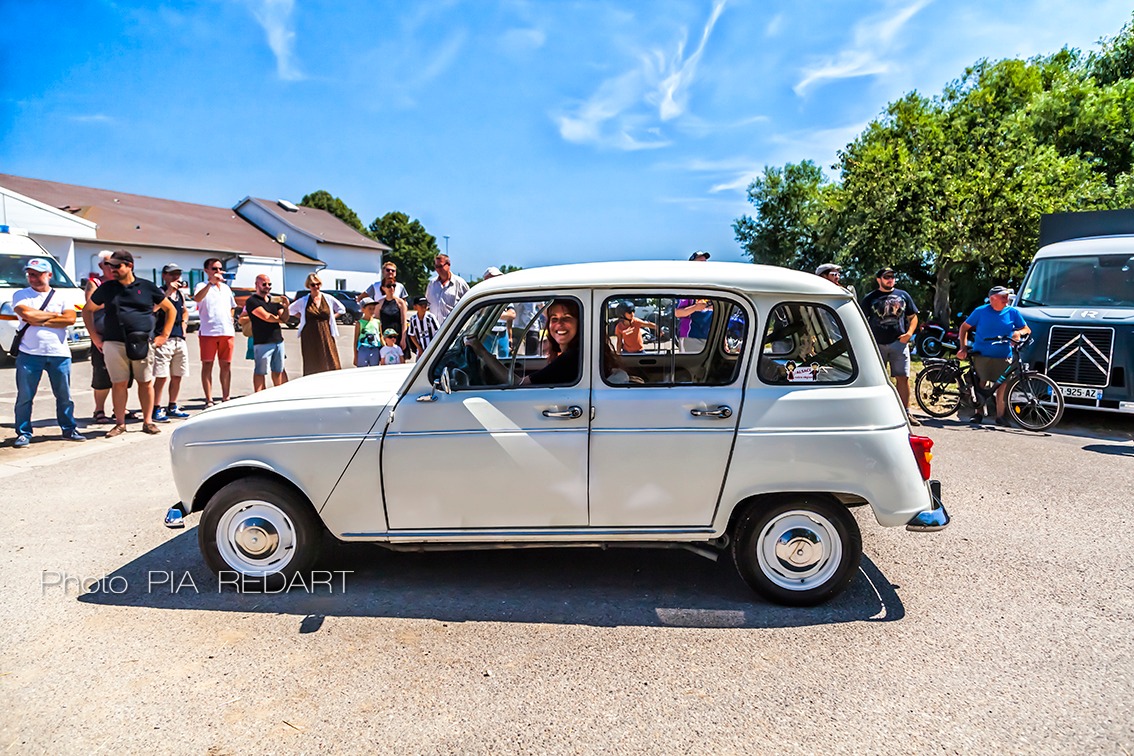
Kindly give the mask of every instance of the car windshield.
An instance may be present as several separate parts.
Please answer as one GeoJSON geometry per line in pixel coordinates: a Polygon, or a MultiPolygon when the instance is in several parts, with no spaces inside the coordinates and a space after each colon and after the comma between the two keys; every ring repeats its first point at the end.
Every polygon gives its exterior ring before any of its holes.
{"type": "Polygon", "coordinates": [[[1060,258],[1045,258],[1036,260],[1022,288],[1018,305],[1071,307],[1092,306],[1134,307],[1134,255],[1116,254],[1079,256],[1060,258]]]}
{"type": "MultiPolygon", "coordinates": [[[[28,261],[33,258],[29,256],[6,253],[0,255],[0,287],[9,288],[26,288],[28,284],[24,268],[28,261]]],[[[54,259],[45,256],[40,258],[48,261],[52,269],[51,286],[58,288],[75,288],[75,285],[54,259]]]]}

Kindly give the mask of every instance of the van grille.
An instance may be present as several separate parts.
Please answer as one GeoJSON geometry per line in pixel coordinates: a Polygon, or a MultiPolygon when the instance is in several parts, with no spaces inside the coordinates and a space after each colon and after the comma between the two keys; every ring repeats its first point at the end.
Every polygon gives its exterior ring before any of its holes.
{"type": "Polygon", "coordinates": [[[1103,387],[1108,385],[1114,337],[1114,328],[1086,328],[1052,327],[1050,331],[1046,373],[1055,381],[1061,384],[1103,387]]]}

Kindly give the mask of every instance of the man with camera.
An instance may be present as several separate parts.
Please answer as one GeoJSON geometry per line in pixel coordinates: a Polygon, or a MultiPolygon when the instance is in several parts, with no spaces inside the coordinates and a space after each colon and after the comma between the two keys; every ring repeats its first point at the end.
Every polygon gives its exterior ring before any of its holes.
{"type": "Polygon", "coordinates": [[[154,283],[135,277],[133,256],[128,250],[115,250],[107,261],[112,278],[102,284],[91,296],[89,306],[95,311],[106,310],[103,333],[91,332],[92,344],[103,353],[112,384],[111,393],[115,425],[105,436],[111,439],[126,432],[127,380],[132,373],[137,386],[137,394],[143,410],[143,432],[155,435],[161,431],[152,421],[154,405],[153,376],[154,350],[163,346],[171,333],[176,317],[176,308],[154,283]],[[164,311],[163,330],[155,336],[155,310],[164,311]]]}

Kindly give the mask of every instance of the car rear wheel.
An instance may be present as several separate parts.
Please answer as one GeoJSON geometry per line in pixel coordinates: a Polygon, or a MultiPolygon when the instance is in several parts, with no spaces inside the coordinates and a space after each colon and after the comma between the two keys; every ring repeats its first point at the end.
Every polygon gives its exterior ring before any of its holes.
{"type": "Polygon", "coordinates": [[[752,505],[737,522],[733,544],[734,561],[741,576],[755,592],[774,602],[794,606],[809,606],[824,602],[841,592],[853,576],[861,560],[861,534],[854,518],[844,506],[821,497],[800,496],[780,500],[772,505],[752,505]]]}
{"type": "Polygon", "coordinates": [[[254,476],[236,480],[220,489],[206,505],[198,531],[199,546],[209,568],[219,576],[235,578],[238,585],[286,585],[293,575],[309,570],[318,558],[323,529],[310,505],[294,490],[276,480],[254,476]]]}

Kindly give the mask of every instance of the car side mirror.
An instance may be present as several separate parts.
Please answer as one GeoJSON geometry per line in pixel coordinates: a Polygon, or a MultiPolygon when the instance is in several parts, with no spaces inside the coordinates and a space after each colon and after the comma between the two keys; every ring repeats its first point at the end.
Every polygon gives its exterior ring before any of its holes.
{"type": "Polygon", "coordinates": [[[442,370],[441,375],[437,382],[436,386],[440,388],[447,395],[452,393],[450,376],[448,366],[442,370]]]}

